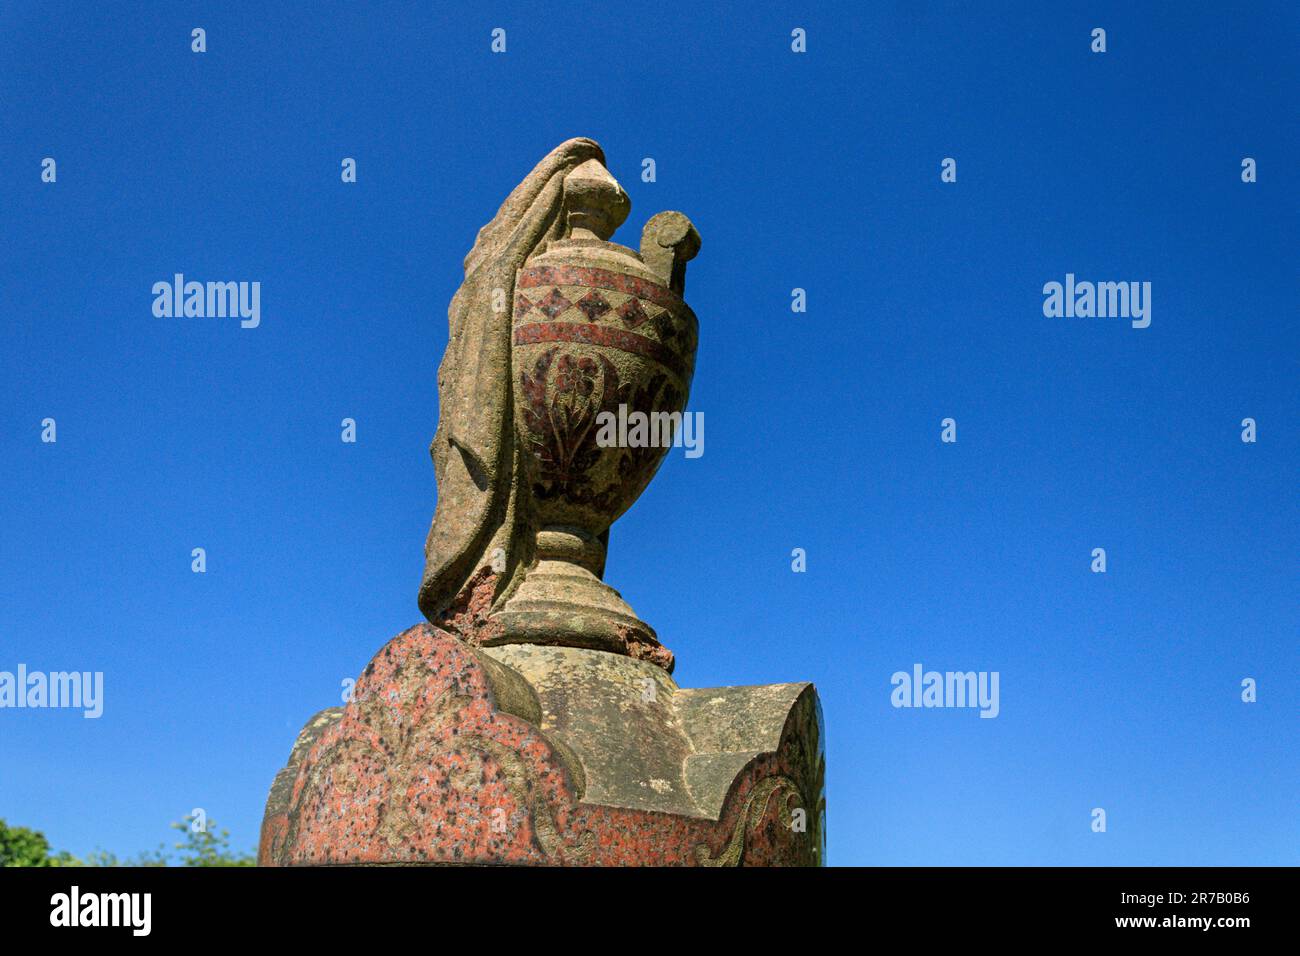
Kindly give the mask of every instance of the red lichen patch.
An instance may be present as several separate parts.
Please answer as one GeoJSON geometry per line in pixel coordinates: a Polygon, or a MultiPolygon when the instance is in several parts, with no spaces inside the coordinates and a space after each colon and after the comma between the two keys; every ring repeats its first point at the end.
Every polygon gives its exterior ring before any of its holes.
{"type": "Polygon", "coordinates": [[[675,665],[675,655],[671,650],[656,641],[648,641],[631,628],[617,626],[616,630],[624,645],[626,656],[658,665],[671,675],[675,665]]]}
{"type": "Polygon", "coordinates": [[[502,625],[490,615],[496,592],[498,576],[490,566],[483,566],[471,577],[439,618],[436,625],[457,635],[472,645],[481,646],[485,641],[501,636],[503,632],[502,625]]]}

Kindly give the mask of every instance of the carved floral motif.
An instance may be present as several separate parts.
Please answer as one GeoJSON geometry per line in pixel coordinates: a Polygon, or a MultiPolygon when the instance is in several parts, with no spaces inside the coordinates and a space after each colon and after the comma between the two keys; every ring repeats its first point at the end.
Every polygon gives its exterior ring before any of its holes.
{"type": "Polygon", "coordinates": [[[540,501],[561,498],[574,503],[608,508],[631,487],[638,490],[648,482],[663,453],[663,447],[601,448],[598,443],[600,412],[618,415],[621,404],[629,413],[680,412],[685,398],[663,372],[653,373],[634,383],[620,383],[618,370],[606,356],[570,353],[557,346],[539,355],[531,371],[520,372],[523,422],[529,439],[529,450],[538,464],[538,479],[531,490],[540,501]]]}

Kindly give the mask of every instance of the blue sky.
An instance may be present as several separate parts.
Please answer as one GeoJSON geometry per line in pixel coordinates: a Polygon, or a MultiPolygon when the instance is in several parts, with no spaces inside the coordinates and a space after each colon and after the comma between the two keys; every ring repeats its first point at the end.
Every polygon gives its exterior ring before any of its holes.
{"type": "Polygon", "coordinates": [[[632,17],[597,4],[163,4],[6,3],[0,11],[0,501],[0,669],[104,671],[105,714],[0,709],[0,818],[43,830],[58,849],[131,853],[169,839],[167,823],[200,806],[251,849],[268,787],[306,717],[331,704],[385,640],[412,623],[435,484],[427,449],[438,416],[435,376],[462,257],[504,196],[551,147],[576,134],[597,138],[634,204],[621,242],[661,208],[686,211],[704,238],[686,288],[702,327],[691,406],[707,420],[703,457],[673,452],[642,499],[613,529],[607,578],[677,654],[683,687],[814,680],[826,710],[829,856],[833,864],[1294,864],[1299,862],[1297,515],[1297,13],[1294,5],[1107,4],[695,4],[632,17]],[[261,281],[261,324],[153,317],[151,286],[179,271],[192,279],[261,281]],[[913,667],[1000,673],[1000,715],[890,707],[891,675],[913,667]],[[1043,284],[1078,278],[1152,282],[1152,322],[1043,316],[1043,284]],[[358,183],[339,182],[343,156],[357,158],[358,183]],[[491,28],[507,29],[507,53],[489,53],[491,28]],[[206,28],[208,53],[190,52],[191,28],[206,28]],[[1089,52],[1092,28],[1107,29],[1107,53],[1089,52]],[[1242,157],[1258,160],[1258,183],[1241,182],[1242,157]],[[790,52],[792,28],[807,29],[808,53],[790,52]],[[193,547],[207,549],[208,573],[190,572],[193,547]],[[1258,703],[1240,701],[1242,678],[1258,680],[1258,703]],[[342,418],[357,420],[357,444],[339,441],[342,418]],[[958,160],[957,183],[939,181],[944,157],[958,160]],[[1107,573],[1089,572],[1094,547],[1107,549],[1107,573]],[[791,313],[792,288],[807,289],[807,313],[791,313]],[[1107,810],[1107,833],[1090,832],[1092,808],[1107,810]],[[1240,441],[1242,418],[1258,421],[1258,442],[1240,441]],[[43,418],[57,420],[57,444],[40,442],[43,418]],[[57,183],[41,183],[42,158],[57,160],[57,183]],[[957,443],[939,441],[944,417],[957,420],[957,443]],[[657,182],[639,180],[642,158],[656,159],[657,182]],[[807,549],[807,572],[791,572],[794,547],[807,549]]]}

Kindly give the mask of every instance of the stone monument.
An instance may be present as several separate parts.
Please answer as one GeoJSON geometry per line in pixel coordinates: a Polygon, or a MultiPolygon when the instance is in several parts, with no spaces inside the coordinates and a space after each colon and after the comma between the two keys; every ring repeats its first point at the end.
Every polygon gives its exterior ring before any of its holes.
{"type": "Polygon", "coordinates": [[[581,137],[557,146],[510,194],[464,260],[465,279],[449,305],[450,337],[439,371],[440,419],[431,449],[438,491],[418,603],[427,620],[391,639],[364,669],[346,706],[326,709],[308,721],[270,790],[258,852],[261,865],[414,864],[633,865],[818,865],[824,857],[824,767],[820,703],[810,683],[686,690],[672,680],[674,656],[615,590],[602,581],[610,526],[646,489],[667,448],[606,446],[598,442],[597,415],[620,409],[679,417],[687,402],[697,346],[697,318],[683,300],[686,264],[700,250],[700,237],[686,215],[664,211],[646,222],[638,251],[607,241],[631,211],[628,196],[607,170],[599,145],[581,137]]]}

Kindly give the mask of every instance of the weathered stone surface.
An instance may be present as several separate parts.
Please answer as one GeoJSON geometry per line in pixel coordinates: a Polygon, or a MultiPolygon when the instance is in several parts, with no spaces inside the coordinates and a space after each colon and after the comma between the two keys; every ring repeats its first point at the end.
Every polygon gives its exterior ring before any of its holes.
{"type": "Polygon", "coordinates": [[[430,621],[448,627],[468,584],[496,632],[493,643],[539,643],[596,649],[638,657],[671,669],[672,655],[618,593],[602,581],[609,527],[644,491],[668,451],[662,441],[626,446],[598,442],[600,415],[625,413],[681,415],[689,393],[698,338],[697,318],[683,300],[686,262],[700,250],[699,233],[682,213],[661,213],[646,224],[639,253],[607,240],[631,209],[627,195],[606,169],[598,145],[573,139],[549,154],[511,195],[466,259],[466,278],[451,304],[449,344],[438,374],[442,414],[432,448],[438,482],[438,504],[428,539],[420,604],[430,621]]]}
{"type": "Polygon", "coordinates": [[[283,837],[283,830],[293,796],[296,774],[311,748],[320,738],[327,728],[341,719],[344,711],[343,707],[333,707],[322,711],[313,716],[300,732],[285,767],[276,774],[267,801],[259,842],[259,847],[268,847],[283,837]]]}
{"type": "Polygon", "coordinates": [[[449,307],[449,341],[438,371],[440,418],[430,450],[438,486],[436,510],[426,542],[426,563],[419,596],[420,609],[432,620],[437,620],[479,569],[496,564],[500,576],[494,581],[503,593],[513,587],[531,561],[532,534],[519,500],[518,461],[512,418],[511,313],[516,272],[541,244],[564,235],[567,227],[562,215],[564,181],[570,173],[593,158],[604,162],[600,146],[588,139],[574,139],[560,145],[543,159],[503,203],[494,219],[481,229],[464,263],[464,279],[449,307]]]}
{"type": "Polygon", "coordinates": [[[383,864],[653,865],[816,865],[822,858],[824,799],[819,704],[808,684],[681,690],[658,665],[590,649],[513,645],[477,650],[442,630],[422,623],[393,639],[362,673],[348,707],[319,714],[300,737],[269,798],[258,862],[266,865],[383,864]]]}

